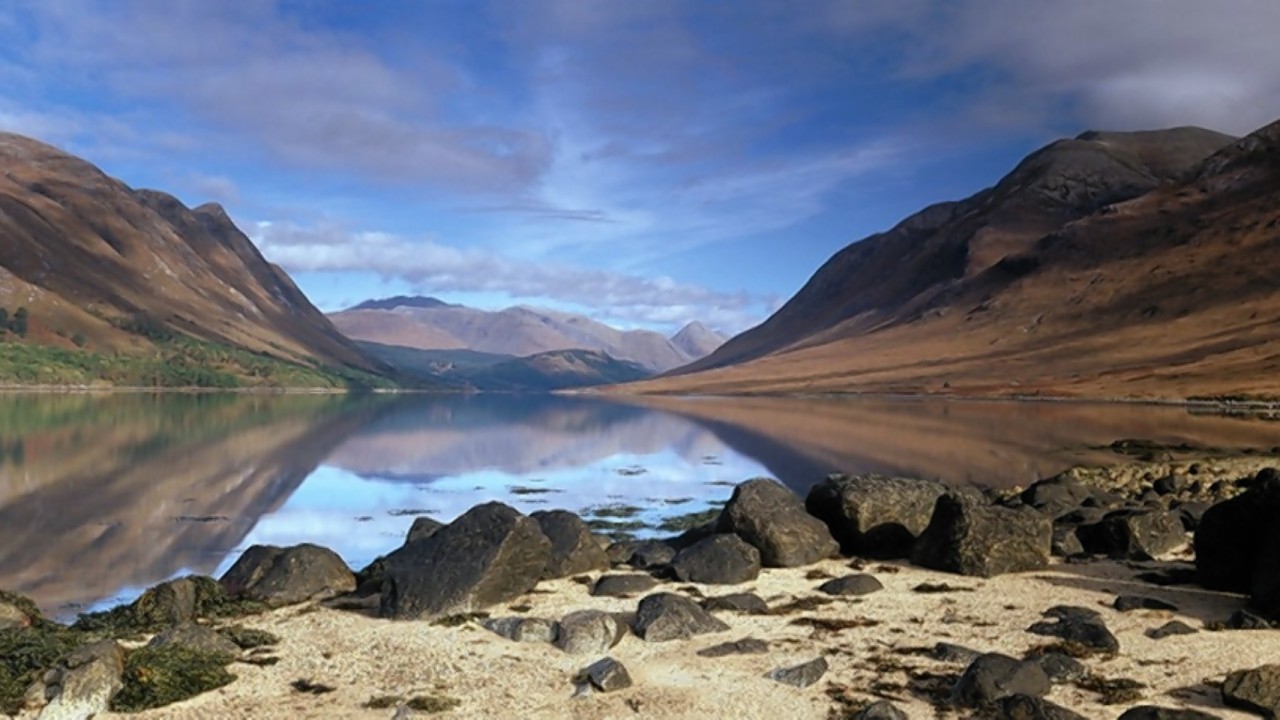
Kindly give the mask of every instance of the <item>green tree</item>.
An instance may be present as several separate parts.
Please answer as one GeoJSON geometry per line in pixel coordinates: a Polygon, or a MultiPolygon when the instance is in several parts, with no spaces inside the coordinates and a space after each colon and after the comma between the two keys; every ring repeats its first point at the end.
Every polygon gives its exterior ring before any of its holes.
{"type": "Polygon", "coordinates": [[[14,314],[10,326],[13,331],[21,337],[26,337],[28,330],[29,313],[25,307],[19,307],[14,314]]]}

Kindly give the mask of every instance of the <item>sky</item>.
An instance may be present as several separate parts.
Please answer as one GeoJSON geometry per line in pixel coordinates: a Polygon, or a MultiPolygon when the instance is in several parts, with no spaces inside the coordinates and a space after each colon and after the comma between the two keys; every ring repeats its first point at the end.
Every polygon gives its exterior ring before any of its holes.
{"type": "Polygon", "coordinates": [[[766,318],[838,250],[934,202],[961,198],[995,182],[1023,156],[1056,138],[1092,129],[1129,130],[1196,125],[1240,135],[1280,118],[1280,3],[1273,0],[1068,0],[1030,3],[1019,0],[733,0],[436,0],[365,3],[340,0],[9,0],[0,6],[0,129],[41,139],[83,157],[134,187],[166,190],[190,205],[220,202],[267,258],[283,266],[320,309],[331,312],[377,296],[420,294],[491,309],[519,303],[580,312],[619,326],[672,331],[692,319],[734,334],[766,318]]]}

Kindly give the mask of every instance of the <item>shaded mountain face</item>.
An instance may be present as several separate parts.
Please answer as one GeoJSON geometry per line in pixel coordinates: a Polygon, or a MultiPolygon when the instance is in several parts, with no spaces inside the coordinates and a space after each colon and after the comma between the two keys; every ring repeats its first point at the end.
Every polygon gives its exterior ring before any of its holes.
{"type": "Polygon", "coordinates": [[[470,390],[514,392],[545,392],[562,389],[624,383],[651,377],[653,373],[635,363],[615,359],[602,352],[578,349],[549,351],[524,357],[484,353],[468,350],[425,350],[358,341],[358,345],[371,356],[383,361],[403,375],[432,385],[470,390]]]}
{"type": "Polygon", "coordinates": [[[1191,128],[1141,133],[1088,133],[1052,144],[1029,156],[998,184],[963,201],[932,206],[887,231],[840,250],[775,316],[674,376],[638,386],[637,391],[738,391],[858,390],[1003,395],[1043,394],[1101,397],[1280,396],[1280,294],[1269,280],[1280,267],[1280,139],[1280,123],[1239,140],[1191,128]]]}
{"type": "Polygon", "coordinates": [[[175,332],[202,340],[235,346],[305,365],[323,364],[378,371],[381,367],[354,347],[307,299],[280,268],[268,263],[218,204],[209,204],[191,209],[172,196],[156,191],[131,189],[90,164],[50,146],[15,134],[0,134],[0,306],[29,308],[34,342],[70,347],[75,336],[94,349],[132,353],[146,352],[151,345],[146,335],[175,332]]]}
{"type": "Polygon", "coordinates": [[[520,306],[493,312],[442,303],[431,298],[393,298],[365,303],[329,316],[339,330],[356,340],[424,350],[464,350],[519,357],[560,350],[585,350],[604,353],[617,360],[635,363],[651,372],[662,372],[681,366],[706,354],[689,350],[701,350],[712,342],[701,333],[691,331],[699,340],[682,346],[658,333],[644,330],[622,331],[579,315],[520,306]]]}

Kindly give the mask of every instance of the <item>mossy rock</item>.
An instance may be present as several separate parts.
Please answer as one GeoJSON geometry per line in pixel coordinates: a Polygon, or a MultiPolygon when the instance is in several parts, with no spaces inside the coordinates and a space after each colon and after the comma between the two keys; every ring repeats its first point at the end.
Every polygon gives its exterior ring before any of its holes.
{"type": "Polygon", "coordinates": [[[231,599],[217,581],[205,576],[190,576],[162,583],[149,589],[130,605],[120,606],[101,612],[82,614],[72,626],[75,630],[117,638],[135,638],[200,618],[210,619],[236,617],[260,613],[268,608],[260,602],[231,599]]]}
{"type": "Polygon", "coordinates": [[[171,704],[228,684],[237,678],[225,668],[234,659],[232,655],[217,653],[203,653],[179,646],[155,647],[147,646],[129,652],[125,659],[124,686],[111,703],[112,711],[135,712],[171,704]]]}
{"type": "Polygon", "coordinates": [[[83,643],[83,639],[67,630],[50,623],[46,626],[0,631],[0,714],[15,715],[22,704],[24,694],[30,685],[59,660],[83,643]]]}
{"type": "Polygon", "coordinates": [[[48,627],[55,624],[45,618],[35,603],[28,597],[6,590],[0,590],[0,604],[12,606],[28,617],[31,627],[48,627]]]}

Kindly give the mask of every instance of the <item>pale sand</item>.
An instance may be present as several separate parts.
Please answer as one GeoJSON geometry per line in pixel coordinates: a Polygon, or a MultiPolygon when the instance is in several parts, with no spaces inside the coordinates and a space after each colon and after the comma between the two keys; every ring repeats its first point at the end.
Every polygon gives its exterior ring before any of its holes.
{"type": "MultiPolygon", "coordinates": [[[[1177,618],[1198,629],[1244,605],[1242,598],[1190,588],[1162,588],[1129,580],[1135,571],[1120,563],[1057,564],[1049,571],[980,579],[931,572],[903,564],[866,563],[887,589],[859,600],[840,600],[818,609],[779,617],[718,613],[733,629],[684,641],[649,644],[630,634],[609,653],[627,667],[636,685],[624,691],[574,698],[570,677],[600,656],[570,656],[549,645],[511,642],[473,624],[460,627],[380,620],[349,611],[295,606],[248,620],[245,624],[281,634],[278,665],[263,667],[232,665],[239,678],[230,685],[179,704],[131,716],[141,718],[389,718],[394,711],[361,708],[373,696],[445,693],[463,702],[446,717],[487,718],[826,718],[833,705],[824,690],[833,684],[854,688],[856,696],[873,701],[872,683],[907,684],[901,670],[880,670],[883,661],[940,673],[959,673],[963,668],[922,656],[892,652],[896,648],[931,647],[940,640],[1015,655],[1053,639],[1024,632],[1052,604],[1071,604],[1097,608],[1122,645],[1118,657],[1085,659],[1091,670],[1110,678],[1131,678],[1149,685],[1141,702],[1204,709],[1226,718],[1254,717],[1222,708],[1216,684],[1230,671],[1280,660],[1280,631],[1202,632],[1153,641],[1142,632],[1177,618]],[[810,689],[796,689],[763,678],[770,669],[807,661],[825,653],[832,669],[810,689]],[[771,642],[771,653],[711,659],[695,656],[698,649],[751,635],[771,642]],[[1117,593],[1145,594],[1174,602],[1180,611],[1119,613],[1109,607],[1117,593]],[[789,623],[798,616],[874,620],[880,624],[830,633],[789,623]],[[298,694],[289,687],[297,678],[334,686],[337,691],[317,696],[298,694]],[[912,592],[922,582],[943,583],[975,590],[934,595],[912,592]]],[[[837,576],[852,572],[845,560],[829,560],[807,568],[765,570],[757,581],[739,586],[699,586],[708,595],[754,590],[774,606],[798,596],[811,596],[821,580],[804,577],[816,569],[837,576]]],[[[565,580],[543,583],[525,602],[533,606],[526,615],[553,618],[583,608],[633,612],[638,599],[593,598],[580,583],[565,580]]],[[[1059,685],[1049,698],[1090,718],[1116,718],[1127,706],[1101,706],[1095,693],[1059,685]]],[[[905,690],[888,690],[911,717],[964,717],[964,713],[940,713],[905,690]]],[[[515,614],[500,606],[492,615],[515,614]]]]}

